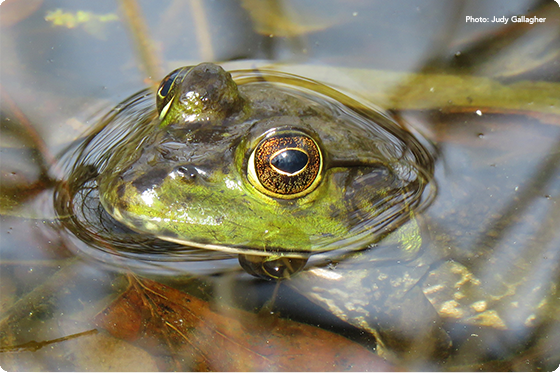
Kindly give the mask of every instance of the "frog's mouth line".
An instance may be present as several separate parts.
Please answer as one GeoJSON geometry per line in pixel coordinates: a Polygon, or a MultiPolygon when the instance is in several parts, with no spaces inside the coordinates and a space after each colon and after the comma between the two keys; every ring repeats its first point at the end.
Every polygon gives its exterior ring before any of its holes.
{"type": "Polygon", "coordinates": [[[254,255],[261,256],[279,256],[293,258],[301,258],[306,259],[310,257],[312,253],[301,251],[286,251],[283,249],[273,250],[275,249],[269,249],[265,251],[247,247],[230,246],[214,244],[207,244],[191,241],[183,240],[176,238],[156,235],[157,238],[167,241],[190,247],[223,252],[234,254],[254,255]]]}

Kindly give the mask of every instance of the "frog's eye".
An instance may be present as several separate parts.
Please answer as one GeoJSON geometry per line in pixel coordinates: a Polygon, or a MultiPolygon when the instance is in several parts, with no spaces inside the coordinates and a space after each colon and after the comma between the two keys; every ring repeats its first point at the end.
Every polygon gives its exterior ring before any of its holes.
{"type": "Polygon", "coordinates": [[[169,74],[162,80],[158,89],[157,94],[156,105],[161,118],[163,118],[167,112],[173,100],[174,94],[169,93],[173,93],[174,89],[173,89],[176,82],[178,83],[183,80],[185,75],[190,69],[190,67],[184,67],[176,69],[169,74]]]}
{"type": "Polygon", "coordinates": [[[322,156],[318,145],[312,138],[301,132],[289,131],[285,132],[273,133],[261,140],[252,153],[248,162],[248,177],[251,183],[258,189],[268,195],[279,198],[290,199],[302,196],[312,191],[319,182],[322,166],[322,156]]]}

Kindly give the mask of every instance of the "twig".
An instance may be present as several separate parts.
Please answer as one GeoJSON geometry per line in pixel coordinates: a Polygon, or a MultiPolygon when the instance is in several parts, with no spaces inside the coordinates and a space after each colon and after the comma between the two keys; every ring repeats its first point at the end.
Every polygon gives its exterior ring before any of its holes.
{"type": "Polygon", "coordinates": [[[136,0],[120,0],[122,12],[123,12],[135,46],[141,60],[141,66],[152,86],[156,89],[162,76],[163,69],[154,44],[150,37],[150,33],[142,14],[141,9],[136,0]]]}
{"type": "Polygon", "coordinates": [[[35,129],[26,116],[12,99],[5,91],[0,84],[0,90],[1,100],[6,103],[8,108],[17,120],[21,126],[26,132],[29,138],[32,142],[34,146],[39,152],[48,166],[47,168],[44,164],[41,165],[43,169],[48,169],[48,167],[56,167],[57,163],[56,159],[50,151],[40,135],[35,129]]]}
{"type": "Polygon", "coordinates": [[[204,8],[203,4],[201,0],[191,0],[190,2],[192,13],[192,17],[194,20],[195,33],[199,49],[201,60],[210,62],[214,60],[214,52],[212,46],[212,42],[206,15],[205,16],[204,8]]]}
{"type": "Polygon", "coordinates": [[[54,339],[40,342],[32,341],[26,342],[26,343],[14,346],[4,346],[0,347],[0,353],[11,352],[16,352],[29,351],[33,352],[38,350],[48,345],[69,340],[83,336],[99,333],[97,329],[92,329],[87,331],[86,331],[54,339]]]}

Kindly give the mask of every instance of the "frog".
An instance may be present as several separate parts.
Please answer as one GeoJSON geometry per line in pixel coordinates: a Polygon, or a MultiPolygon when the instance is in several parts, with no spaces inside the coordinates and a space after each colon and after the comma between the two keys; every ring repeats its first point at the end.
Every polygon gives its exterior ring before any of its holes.
{"type": "Polygon", "coordinates": [[[128,144],[112,147],[103,162],[104,170],[97,178],[99,199],[105,211],[116,221],[135,232],[188,247],[238,255],[242,267],[249,273],[262,278],[277,280],[290,277],[304,268],[310,257],[367,249],[405,223],[413,221],[402,237],[403,255],[414,255],[420,241],[414,213],[424,202],[423,194],[429,183],[433,165],[433,156],[414,135],[382,111],[353,107],[325,94],[321,95],[302,86],[273,84],[257,80],[248,84],[236,84],[231,74],[216,64],[204,63],[176,69],[163,79],[156,93],[156,109],[148,120],[135,122],[117,142],[128,144]]]}
{"type": "MultiPolygon", "coordinates": [[[[217,273],[219,264],[236,260],[245,273],[276,284],[284,283],[340,318],[374,335],[378,346],[395,351],[411,345],[402,338],[394,338],[396,326],[406,327],[409,321],[393,317],[390,323],[379,323],[380,315],[395,314],[401,305],[418,310],[418,304],[437,315],[418,285],[438,256],[426,249],[421,211],[429,205],[436,189],[432,179],[436,153],[430,142],[381,109],[318,82],[287,74],[267,71],[231,73],[212,63],[176,68],[163,79],[155,92],[144,90],[124,101],[107,115],[71,155],[75,155],[67,188],[60,188],[57,205],[62,222],[84,243],[79,251],[113,265],[125,262],[128,269],[151,262],[180,262],[182,274],[217,273]],[[340,300],[354,310],[348,296],[371,305],[354,314],[351,309],[336,305],[340,300]],[[335,293],[321,297],[321,288],[330,284],[335,293]],[[379,305],[374,299],[382,292],[386,300],[379,305]],[[380,276],[392,286],[381,287],[380,276]],[[389,263],[400,269],[396,272],[389,271],[389,263]]],[[[439,328],[440,324],[429,322],[418,330],[442,340],[441,345],[447,349],[449,338],[439,328]]]]}
{"type": "MultiPolygon", "coordinates": [[[[437,152],[429,141],[397,120],[394,115],[340,91],[308,79],[271,71],[227,72],[217,65],[206,63],[176,69],[163,79],[156,92],[145,90],[130,97],[105,116],[76,150],[67,188],[59,188],[56,200],[61,220],[87,247],[79,250],[113,265],[129,258],[127,269],[141,262],[181,263],[181,274],[220,273],[219,263],[239,264],[249,274],[285,286],[373,338],[376,351],[385,358],[411,369],[441,369],[432,362],[453,362],[454,351],[466,349],[480,355],[486,345],[477,342],[496,333],[526,332],[555,305],[549,301],[557,288],[549,283],[524,290],[522,276],[516,281],[489,280],[477,271],[491,254],[482,249],[463,255],[455,239],[432,229],[455,215],[434,220],[426,209],[437,190],[433,177],[437,152]],[[522,306],[524,296],[540,297],[538,310],[522,306]]],[[[513,252],[503,262],[510,263],[522,257],[513,252]]],[[[524,262],[514,268],[532,268],[524,262]]]]}

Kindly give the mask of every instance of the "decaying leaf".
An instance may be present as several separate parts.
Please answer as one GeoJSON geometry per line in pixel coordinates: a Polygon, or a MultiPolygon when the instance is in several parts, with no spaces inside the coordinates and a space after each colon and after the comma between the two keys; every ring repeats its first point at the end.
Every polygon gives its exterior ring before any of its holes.
{"type": "Polygon", "coordinates": [[[216,311],[209,303],[167,286],[150,280],[133,278],[129,288],[96,317],[96,323],[114,336],[141,346],[158,358],[159,369],[167,369],[206,371],[213,370],[228,371],[372,371],[393,369],[388,363],[364,347],[336,334],[311,326],[270,316],[264,317],[244,311],[222,307],[216,311]]]}

